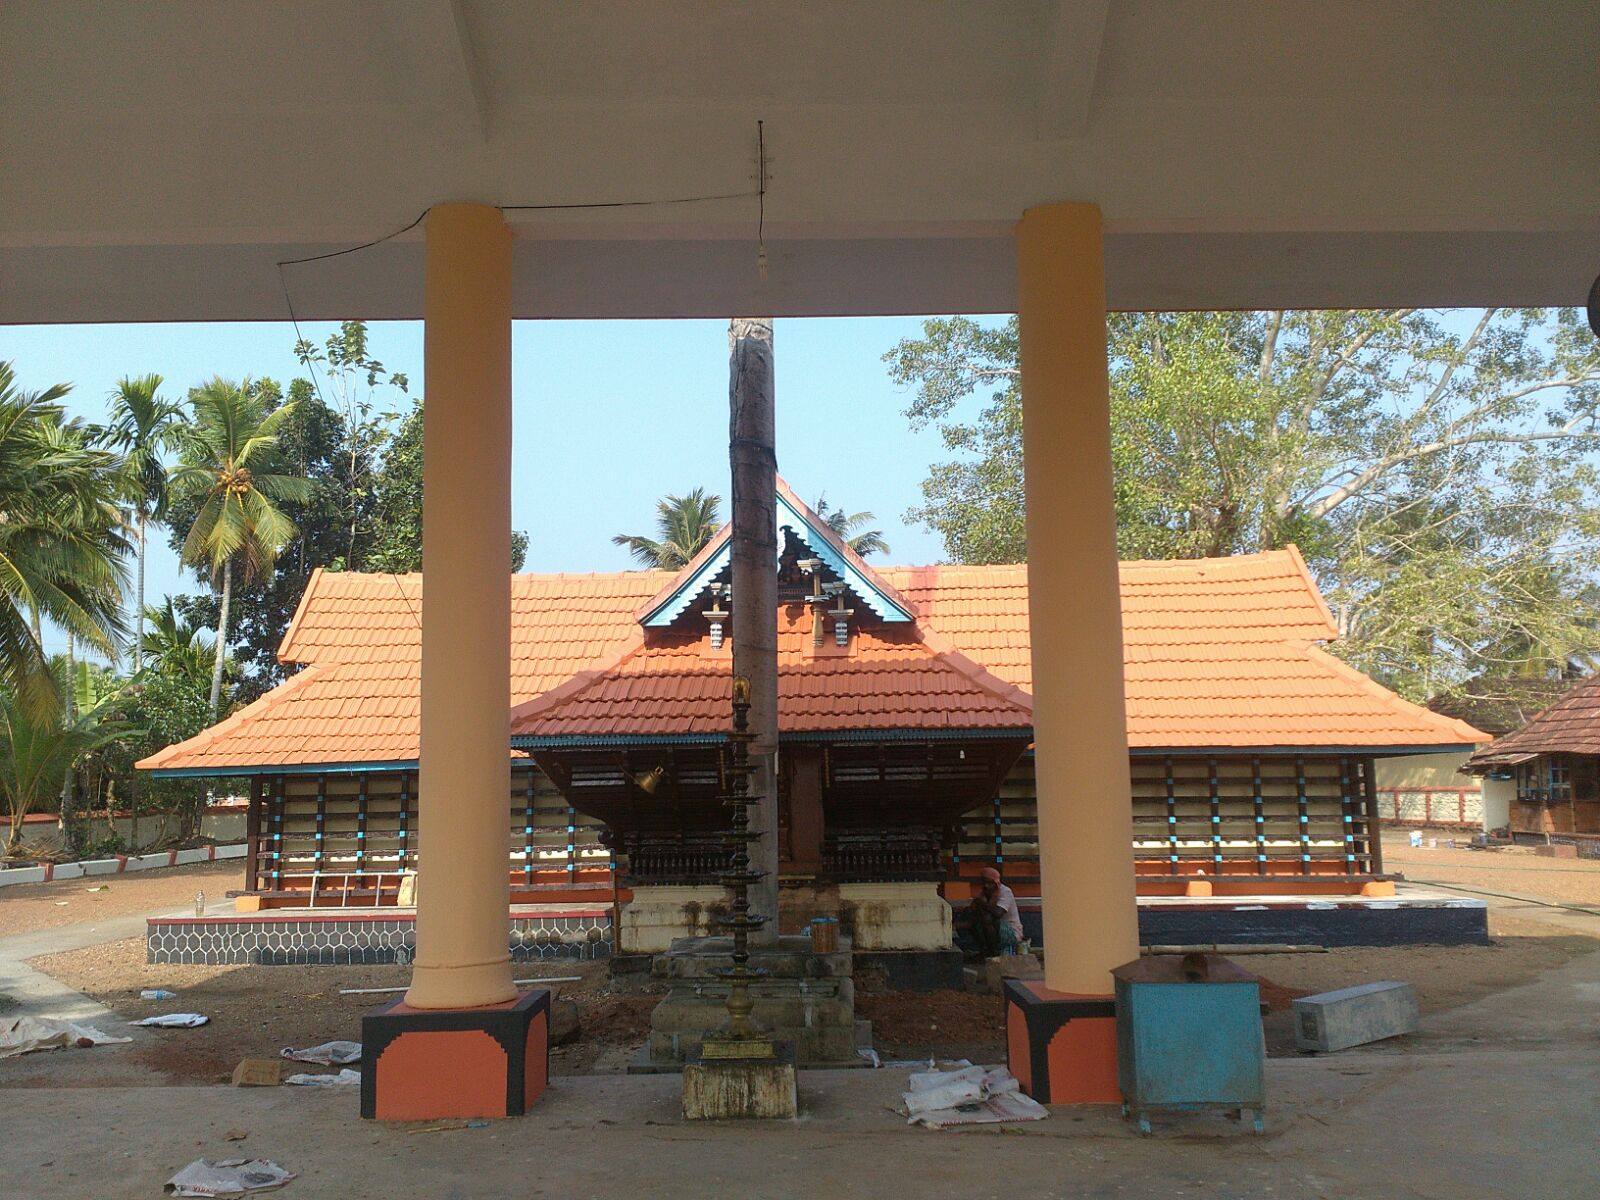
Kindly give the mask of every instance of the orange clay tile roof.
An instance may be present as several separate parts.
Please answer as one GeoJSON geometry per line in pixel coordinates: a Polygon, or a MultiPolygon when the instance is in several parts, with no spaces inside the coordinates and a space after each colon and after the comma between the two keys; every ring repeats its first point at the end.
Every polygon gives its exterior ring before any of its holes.
{"type": "MultiPolygon", "coordinates": [[[[1297,551],[1293,549],[1231,558],[1122,564],[1129,741],[1134,748],[1463,747],[1489,740],[1471,726],[1404,701],[1318,647],[1337,631],[1297,551]]],[[[878,579],[914,608],[917,625],[858,630],[856,653],[848,658],[810,656],[808,616],[797,610],[784,634],[780,718],[786,731],[1005,729],[1026,725],[1030,685],[1025,568],[1018,565],[876,568],[878,579]]],[[[410,763],[417,756],[420,577],[318,572],[314,576],[279,653],[284,662],[306,664],[300,673],[217,726],[140,762],[147,769],[240,774],[258,768],[410,763]]],[[[674,579],[667,571],[512,577],[512,675],[507,693],[519,735],[682,733],[723,727],[729,660],[683,634],[641,630],[637,613],[674,579]]]]}

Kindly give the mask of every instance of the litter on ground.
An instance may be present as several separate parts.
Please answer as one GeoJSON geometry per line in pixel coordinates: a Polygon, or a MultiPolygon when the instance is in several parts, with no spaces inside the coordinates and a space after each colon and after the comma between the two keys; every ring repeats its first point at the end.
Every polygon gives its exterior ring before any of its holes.
{"type": "Polygon", "coordinates": [[[236,1197],[281,1187],[295,1178],[294,1174],[267,1160],[244,1158],[216,1160],[202,1158],[188,1164],[168,1181],[164,1189],[167,1194],[183,1197],[236,1197]]]}
{"type": "Polygon", "coordinates": [[[1048,1116],[1048,1109],[1021,1093],[1019,1081],[1004,1067],[975,1066],[961,1059],[947,1068],[913,1072],[909,1077],[903,1111],[909,1123],[937,1129],[955,1126],[1038,1120],[1048,1116]]]}
{"type": "Polygon", "coordinates": [[[324,1087],[359,1085],[361,1078],[360,1072],[349,1068],[344,1068],[335,1074],[301,1073],[288,1076],[282,1081],[286,1084],[303,1086],[324,1087]]]}
{"type": "Polygon", "coordinates": [[[59,1018],[22,1016],[10,1018],[0,1018],[0,1059],[18,1056],[33,1051],[66,1048],[86,1048],[90,1046],[131,1042],[128,1037],[113,1037],[91,1026],[59,1018]]]}
{"type": "Polygon", "coordinates": [[[303,1049],[286,1047],[281,1050],[281,1056],[289,1060],[320,1065],[343,1065],[359,1061],[362,1051],[362,1043],[346,1040],[334,1040],[303,1049]]]}
{"type": "Polygon", "coordinates": [[[128,1023],[133,1026],[168,1028],[190,1028],[202,1026],[209,1022],[209,1018],[205,1015],[193,1013],[173,1013],[149,1017],[128,1023]]]}
{"type": "Polygon", "coordinates": [[[176,998],[176,993],[166,989],[157,988],[140,990],[140,999],[147,1001],[157,1001],[168,1000],[176,998]]]}

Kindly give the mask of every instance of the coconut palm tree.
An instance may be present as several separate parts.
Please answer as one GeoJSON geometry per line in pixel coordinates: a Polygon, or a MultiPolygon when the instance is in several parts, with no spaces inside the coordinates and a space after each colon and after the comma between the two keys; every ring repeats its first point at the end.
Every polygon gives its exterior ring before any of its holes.
{"type": "Polygon", "coordinates": [[[178,612],[169,596],[161,607],[149,606],[145,611],[148,627],[144,635],[142,649],[152,668],[167,676],[184,679],[198,686],[206,685],[215,657],[214,642],[205,631],[178,612]]]}
{"type": "Polygon", "coordinates": [[[220,713],[221,686],[226,656],[230,605],[236,576],[245,585],[270,572],[280,550],[298,533],[293,523],[275,505],[280,502],[305,502],[312,490],[308,479],[274,472],[279,431],[295,408],[289,403],[270,411],[249,380],[237,384],[217,377],[189,393],[193,420],[180,433],[180,463],[170,478],[174,490],[199,495],[200,505],[180,552],[183,563],[209,572],[221,592],[209,704],[214,720],[220,713]]]}
{"type": "Polygon", "coordinates": [[[612,543],[625,547],[642,566],[670,570],[680,570],[710,541],[720,526],[720,496],[706,494],[705,488],[696,488],[682,496],[669,495],[657,503],[657,536],[653,538],[642,535],[615,535],[612,543]]]}
{"type": "Polygon", "coordinates": [[[111,440],[123,452],[128,500],[132,512],[137,555],[136,578],[136,626],[133,646],[134,670],[143,668],[146,609],[145,596],[148,521],[160,521],[166,510],[168,494],[168,476],[161,454],[171,447],[182,408],[157,394],[163,380],[157,373],[135,377],[123,377],[111,395],[111,440]]]}
{"type": "Polygon", "coordinates": [[[59,402],[70,389],[60,384],[37,393],[17,389],[11,363],[0,362],[0,684],[39,717],[57,706],[61,698],[44,660],[40,634],[41,615],[86,645],[112,658],[124,629],[121,613],[123,571],[120,556],[129,548],[115,515],[120,462],[115,454],[89,445],[82,424],[65,419],[59,402]]]}
{"type": "Polygon", "coordinates": [[[862,557],[875,553],[887,554],[890,548],[879,529],[861,529],[875,520],[875,514],[869,511],[850,513],[841,508],[830,506],[824,495],[819,497],[813,508],[816,513],[836,535],[862,557]]]}

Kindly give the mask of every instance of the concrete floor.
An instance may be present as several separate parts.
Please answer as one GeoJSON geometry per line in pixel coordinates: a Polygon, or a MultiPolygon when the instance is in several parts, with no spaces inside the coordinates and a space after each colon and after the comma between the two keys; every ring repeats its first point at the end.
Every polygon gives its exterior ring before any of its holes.
{"type": "Polygon", "coordinates": [[[267,1156],[300,1173],[285,1197],[375,1198],[536,1197],[637,1200],[642,1197],[992,1197],[1239,1197],[1530,1198],[1592,1196],[1599,1163],[1593,1137],[1594,1097],[1600,1093],[1600,1055],[1591,1043],[1575,1052],[1564,1049],[1356,1055],[1272,1062],[1268,1132],[1256,1138],[1218,1116],[1169,1122],[1141,1140],[1110,1110],[1056,1111],[1049,1120],[1007,1132],[938,1133],[908,1128],[888,1110],[904,1077],[901,1071],[806,1073],[802,1078],[802,1120],[785,1124],[689,1126],[677,1115],[677,1077],[588,1077],[560,1080],[532,1116],[483,1128],[430,1132],[358,1122],[353,1096],[295,1089],[140,1088],[12,1091],[0,1159],[0,1193],[17,1197],[154,1197],[169,1174],[195,1156],[267,1156]],[[243,1141],[224,1141],[227,1130],[248,1130],[243,1141]]]}
{"type": "MultiPolygon", "coordinates": [[[[802,1073],[800,1121],[757,1125],[689,1125],[678,1115],[676,1076],[559,1078],[531,1116],[476,1129],[433,1130],[360,1122],[354,1092],[202,1087],[13,1087],[0,1094],[0,1197],[63,1200],[155,1197],[171,1173],[195,1157],[262,1156],[300,1173],[281,1195],[361,1200],[543,1197],[590,1200],[719,1197],[921,1198],[926,1197],[1237,1197],[1531,1200],[1597,1195],[1600,1153],[1593,1125],[1600,1088],[1600,952],[1472,1005],[1427,1017],[1418,1036],[1327,1057],[1269,1060],[1267,1133],[1259,1138],[1214,1115],[1160,1121],[1153,1139],[1138,1139],[1113,1109],[1056,1109],[1044,1123],[952,1133],[911,1129],[889,1110],[904,1082],[905,1070],[802,1073]]],[[[1600,936],[1600,917],[1518,904],[1518,916],[1600,936]]],[[[119,1048],[61,1053],[113,1056],[119,1048]]]]}

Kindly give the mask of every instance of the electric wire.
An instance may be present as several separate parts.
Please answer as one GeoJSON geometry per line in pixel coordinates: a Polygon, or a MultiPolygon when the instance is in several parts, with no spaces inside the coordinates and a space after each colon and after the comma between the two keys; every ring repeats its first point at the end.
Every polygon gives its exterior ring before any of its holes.
{"type": "MultiPolygon", "coordinates": [[[[758,200],[757,242],[762,245],[766,185],[763,123],[758,121],[758,144],[759,148],[758,187],[754,190],[646,199],[536,204],[508,204],[495,206],[501,212],[553,211],[631,208],[678,205],[725,200],[754,198],[758,200]]],[[[372,249],[411,231],[425,220],[428,209],[424,209],[409,223],[370,241],[314,255],[279,260],[275,263],[289,318],[295,333],[297,348],[306,342],[298,321],[285,268],[293,266],[328,260],[372,249]]],[[[389,573],[417,628],[421,628],[420,616],[406,593],[398,572],[389,573]]],[[[319,401],[326,407],[327,403],[316,368],[307,357],[302,357],[319,401]]]]}

